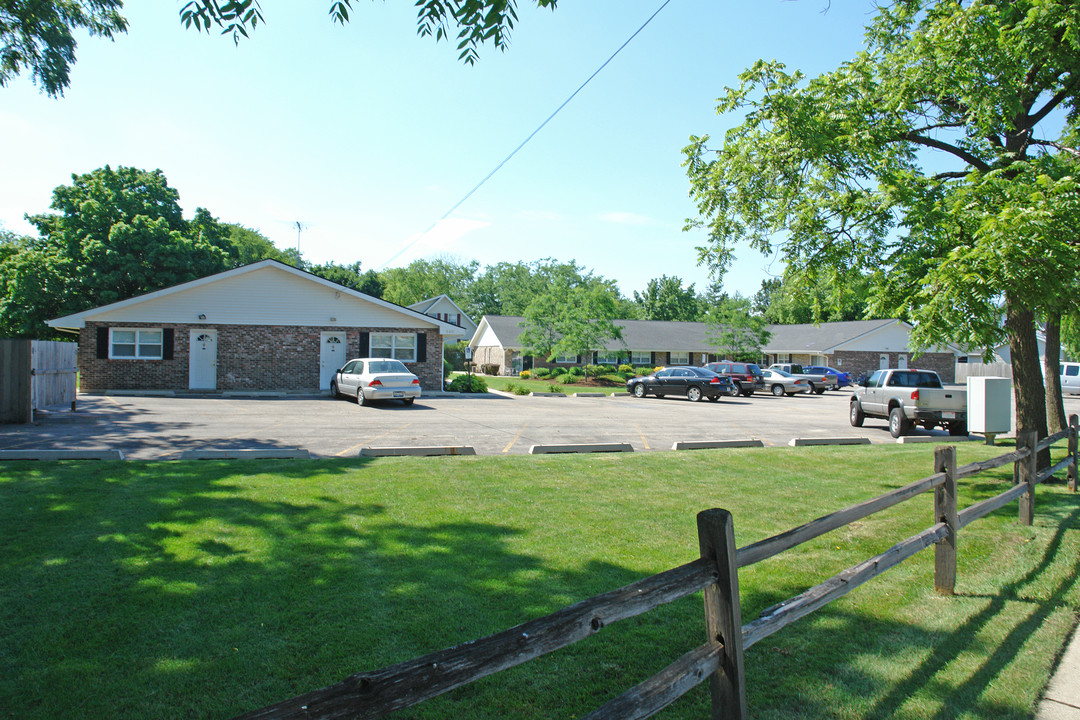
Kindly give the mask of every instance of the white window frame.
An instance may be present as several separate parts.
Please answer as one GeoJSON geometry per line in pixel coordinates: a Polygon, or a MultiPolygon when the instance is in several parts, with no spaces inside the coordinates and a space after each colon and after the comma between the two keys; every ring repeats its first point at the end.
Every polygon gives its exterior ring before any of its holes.
{"type": "Polygon", "coordinates": [[[618,365],[619,355],[618,351],[599,351],[597,354],[597,365],[618,365]]]}
{"type": "Polygon", "coordinates": [[[557,364],[570,365],[574,365],[578,363],[578,358],[577,354],[572,356],[556,356],[555,361],[553,361],[557,364]]]}
{"type": "Polygon", "coordinates": [[[370,332],[369,337],[369,344],[368,357],[396,359],[402,362],[417,362],[417,333],[370,332]],[[376,347],[376,338],[390,338],[389,346],[384,345],[376,347]],[[389,354],[376,354],[376,349],[382,352],[389,350],[389,354]],[[411,338],[411,345],[407,344],[404,339],[411,338]]]}
{"type": "Polygon", "coordinates": [[[652,364],[652,351],[633,350],[631,353],[631,364],[635,366],[646,366],[652,364]]]}
{"type": "Polygon", "coordinates": [[[164,328],[131,328],[117,327],[109,329],[109,359],[140,360],[162,360],[164,345],[164,328]],[[115,332],[127,332],[134,333],[134,343],[117,343],[114,336],[115,332]],[[133,354],[119,354],[114,350],[117,344],[134,346],[133,354]],[[157,350],[156,354],[149,355],[141,353],[141,347],[151,348],[156,346],[157,350]],[[143,338],[153,333],[157,334],[156,342],[152,341],[150,337],[143,338]]]}
{"type": "Polygon", "coordinates": [[[687,351],[669,351],[669,365],[690,365],[690,353],[687,351]]]}

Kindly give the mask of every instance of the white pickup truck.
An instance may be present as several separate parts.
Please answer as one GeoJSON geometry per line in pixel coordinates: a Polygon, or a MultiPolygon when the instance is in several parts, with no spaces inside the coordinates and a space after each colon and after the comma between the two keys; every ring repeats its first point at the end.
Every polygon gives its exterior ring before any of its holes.
{"type": "Polygon", "coordinates": [[[888,419],[891,436],[897,438],[908,433],[915,424],[930,429],[939,425],[953,435],[967,435],[967,406],[966,389],[945,389],[936,371],[915,369],[881,369],[856,385],[850,402],[849,419],[852,426],[861,427],[866,417],[888,419]]]}

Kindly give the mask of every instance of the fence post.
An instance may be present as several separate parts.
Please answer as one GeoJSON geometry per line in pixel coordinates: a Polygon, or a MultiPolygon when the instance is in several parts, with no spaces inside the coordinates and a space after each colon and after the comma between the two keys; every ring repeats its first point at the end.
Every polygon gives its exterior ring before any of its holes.
{"type": "Polygon", "coordinates": [[[1078,464],[1080,464],[1080,452],[1078,452],[1078,434],[1080,434],[1080,416],[1074,414],[1069,417],[1069,424],[1070,434],[1068,440],[1068,451],[1071,461],[1068,467],[1067,472],[1068,489],[1076,493],[1078,484],[1078,464]]]}
{"type": "Polygon", "coordinates": [[[935,522],[944,522],[948,528],[948,535],[935,545],[935,592],[944,595],[953,595],[955,590],[958,522],[957,509],[956,461],[956,450],[955,445],[935,448],[935,473],[945,472],[945,483],[935,489],[934,511],[935,515],[935,522]]]}
{"type": "Polygon", "coordinates": [[[716,582],[706,587],[704,591],[705,616],[708,642],[720,642],[724,647],[719,669],[711,675],[709,680],[714,720],[727,719],[743,720],[747,719],[746,692],[743,659],[742,625],[732,516],[727,510],[711,509],[698,513],[697,520],[701,557],[715,562],[718,575],[716,582]]]}
{"type": "Polygon", "coordinates": [[[1032,525],[1034,517],[1034,493],[1037,474],[1037,431],[1025,431],[1017,434],[1017,449],[1026,448],[1030,450],[1028,456],[1017,461],[1015,465],[1015,475],[1017,483],[1024,483],[1028,486],[1027,491],[1019,497],[1019,521],[1021,525],[1032,525]]]}

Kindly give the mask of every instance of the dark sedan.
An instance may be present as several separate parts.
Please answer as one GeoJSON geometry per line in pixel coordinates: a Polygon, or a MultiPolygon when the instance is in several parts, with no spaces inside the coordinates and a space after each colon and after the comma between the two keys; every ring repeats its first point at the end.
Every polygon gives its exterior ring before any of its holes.
{"type": "Polygon", "coordinates": [[[635,397],[642,398],[650,393],[660,398],[666,395],[683,395],[690,401],[700,401],[703,397],[715,402],[723,395],[732,394],[733,385],[730,378],[718,375],[704,368],[684,366],[664,368],[648,376],[632,378],[627,381],[627,388],[635,397]]]}

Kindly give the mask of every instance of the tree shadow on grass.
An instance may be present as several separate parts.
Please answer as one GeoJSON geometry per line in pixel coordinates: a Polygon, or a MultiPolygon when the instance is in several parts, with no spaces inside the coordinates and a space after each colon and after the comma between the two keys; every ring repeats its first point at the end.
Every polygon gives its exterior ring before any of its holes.
{"type": "MultiPolygon", "coordinates": [[[[82,463],[12,464],[0,479],[0,704],[9,717],[226,718],[337,682],[350,673],[375,669],[496,632],[638,579],[641,575],[611,562],[590,561],[570,570],[521,549],[529,531],[504,518],[428,514],[424,502],[407,502],[363,481],[370,461],[324,462],[167,463],[158,465],[82,463]]],[[[1038,521],[1055,527],[1036,567],[992,596],[940,600],[980,604],[952,629],[860,612],[857,604],[835,603],[749,649],[746,660],[751,714],[754,718],[885,717],[1025,717],[1029,708],[984,695],[1023,650],[1023,641],[1075,597],[1079,561],[1063,534],[1077,529],[1078,511],[1067,495],[1040,497],[1038,521]],[[1025,615],[1013,611],[1034,584],[1048,587],[1025,615]],[[987,658],[957,678],[954,666],[965,654],[987,658]],[[1000,627],[1001,642],[989,651],[981,647],[986,629],[1000,627]]],[[[705,637],[700,595],[606,628],[593,638],[395,715],[412,718],[564,717],[583,714],[661,669],[705,637]]],[[[764,589],[750,581],[743,585],[744,619],[806,588],[782,581],[764,589]]],[[[706,717],[709,694],[701,686],[666,711],[663,718],[706,717]]],[[[693,512],[687,511],[686,533],[694,534],[693,512]]],[[[672,566],[693,558],[672,558],[672,566]]]]}

